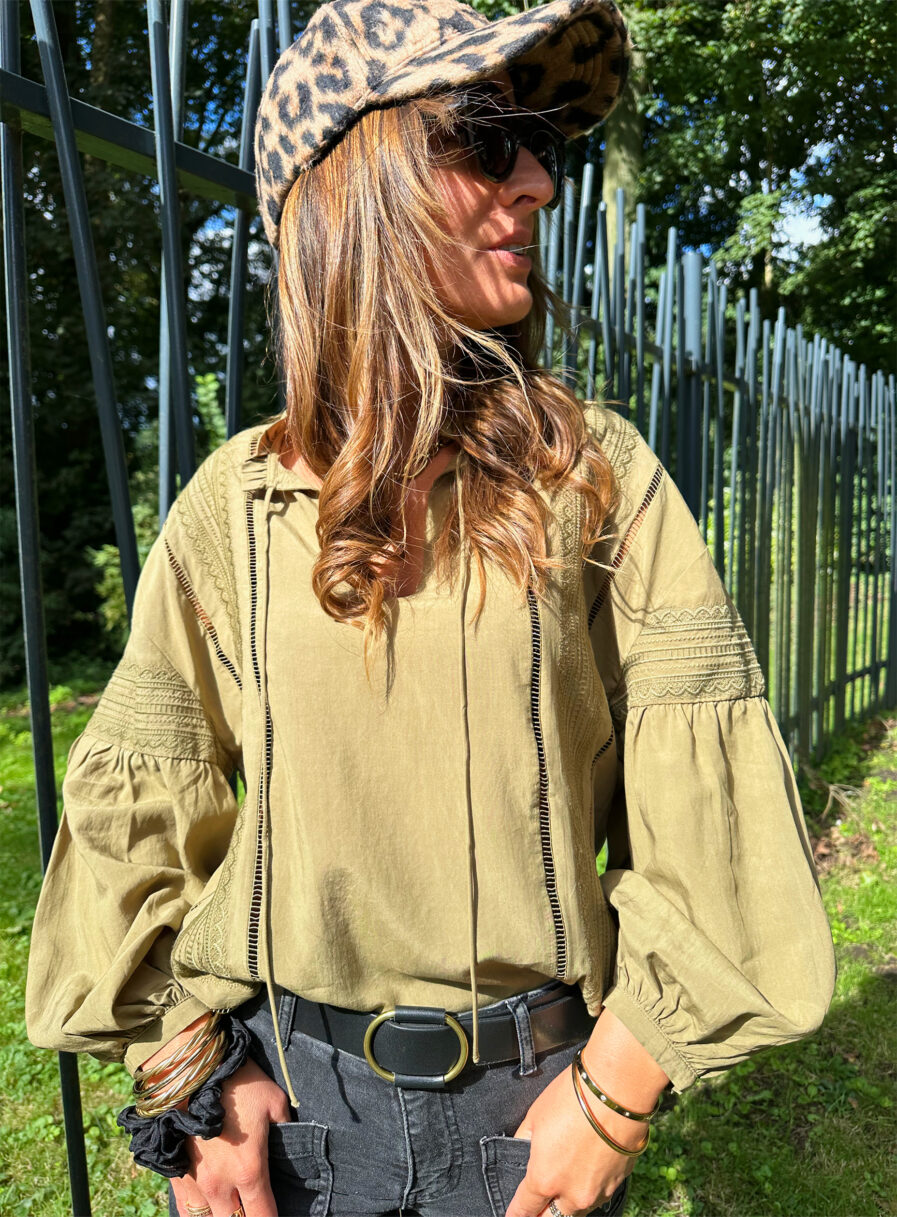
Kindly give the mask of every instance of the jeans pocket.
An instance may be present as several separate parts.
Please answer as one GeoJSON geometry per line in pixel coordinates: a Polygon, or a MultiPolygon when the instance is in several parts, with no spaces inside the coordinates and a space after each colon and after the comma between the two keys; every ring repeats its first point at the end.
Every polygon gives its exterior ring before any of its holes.
{"type": "Polygon", "coordinates": [[[327,1217],[330,1212],[333,1186],[333,1173],[328,1150],[328,1129],[326,1125],[313,1122],[270,1123],[268,1143],[269,1169],[272,1189],[279,1212],[297,1217],[327,1217]]]}
{"type": "MultiPolygon", "coordinates": [[[[531,1144],[530,1139],[501,1135],[484,1137],[480,1140],[484,1180],[491,1209],[491,1217],[505,1217],[506,1210],[525,1175],[528,1166],[531,1144]]],[[[589,1217],[619,1217],[623,1213],[626,1201],[629,1181],[628,1176],[616,1190],[610,1199],[591,1211],[589,1217]]]]}
{"type": "Polygon", "coordinates": [[[481,1137],[480,1143],[484,1181],[493,1217],[505,1217],[505,1213],[527,1170],[531,1146],[530,1139],[503,1135],[481,1137]]]}

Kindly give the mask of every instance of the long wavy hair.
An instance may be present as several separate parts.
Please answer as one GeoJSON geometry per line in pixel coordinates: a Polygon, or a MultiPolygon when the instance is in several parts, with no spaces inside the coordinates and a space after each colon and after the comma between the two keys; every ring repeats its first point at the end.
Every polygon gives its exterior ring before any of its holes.
{"type": "MultiPolygon", "coordinates": [[[[281,218],[277,308],[271,310],[279,367],[286,389],[286,413],[280,437],[280,453],[297,452],[321,481],[317,527],[320,552],[313,569],[312,588],[327,615],[363,629],[366,672],[370,645],[390,629],[392,610],[390,571],[404,554],[406,492],[437,443],[454,440],[467,456],[464,492],[465,534],[480,576],[479,618],[485,598],[485,563],[494,562],[516,583],[524,599],[527,587],[544,596],[549,572],[563,563],[547,554],[545,529],[551,511],[533,484],[538,478],[547,492],[569,481],[584,496],[583,555],[599,538],[616,491],[610,464],[586,427],[582,405],[572,390],[539,363],[549,305],[561,332],[569,332],[569,310],[543,279],[536,248],[528,281],[534,304],[523,322],[484,331],[471,328],[445,310],[433,287],[428,262],[437,272],[450,266],[455,247],[441,226],[445,215],[433,168],[450,160],[458,96],[443,94],[364,114],[320,163],[300,175],[288,195],[281,218]]],[[[433,553],[435,578],[453,580],[460,543],[455,487],[433,553]]]]}

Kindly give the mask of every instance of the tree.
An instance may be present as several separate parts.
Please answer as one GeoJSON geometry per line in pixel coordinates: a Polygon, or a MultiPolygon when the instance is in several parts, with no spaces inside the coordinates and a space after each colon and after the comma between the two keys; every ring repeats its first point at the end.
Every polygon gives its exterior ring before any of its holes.
{"type": "MultiPolygon", "coordinates": [[[[770,317],[784,304],[790,321],[818,331],[872,369],[892,364],[894,339],[893,278],[897,173],[893,103],[897,10],[891,0],[873,0],[853,11],[823,0],[632,0],[623,8],[644,61],[648,89],[639,103],[643,77],[636,71],[635,100],[644,117],[644,143],[636,193],[648,212],[649,265],[663,262],[667,225],[676,223],[684,247],[701,249],[714,258],[732,294],[757,287],[762,315],[770,317]],[[821,240],[790,252],[781,222],[787,207],[818,216],[821,240]]],[[[621,172],[611,167],[636,162],[638,155],[631,99],[617,123],[608,121],[604,197],[607,202],[621,172]]]]}
{"type": "MultiPolygon", "coordinates": [[[[96,572],[88,553],[114,541],[80,299],[55,145],[24,133],[26,249],[29,280],[29,325],[48,650],[52,662],[69,663],[83,653],[114,658],[115,649],[104,631],[96,572]]],[[[148,456],[136,439],[157,416],[160,255],[159,201],[156,183],[87,155],[81,158],[111,350],[115,383],[129,469],[138,482],[148,456]]],[[[54,3],[68,88],[72,96],[146,126],[153,122],[145,5],[111,0],[54,3]]],[[[249,26],[258,9],[248,0],[223,5],[214,0],[195,0],[191,5],[185,100],[185,143],[237,162],[249,26]]],[[[231,218],[221,204],[180,193],[184,291],[188,305],[188,363],[192,378],[211,373],[223,378],[226,354],[231,218]]],[[[245,333],[244,417],[248,423],[278,408],[264,296],[271,257],[257,218],[253,224],[245,333]]],[[[0,684],[20,683],[24,672],[13,505],[7,496],[0,509],[0,684]]],[[[22,75],[43,80],[28,4],[21,0],[22,75]]],[[[6,488],[12,486],[8,384],[0,381],[0,475],[6,488]]]]}

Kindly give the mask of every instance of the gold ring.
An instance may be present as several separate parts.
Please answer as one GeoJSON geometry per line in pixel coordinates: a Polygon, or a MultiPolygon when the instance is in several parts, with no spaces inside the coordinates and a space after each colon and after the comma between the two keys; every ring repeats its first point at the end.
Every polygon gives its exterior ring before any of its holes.
{"type": "Polygon", "coordinates": [[[187,1213],[192,1217],[211,1217],[212,1211],[211,1207],[207,1205],[199,1208],[194,1207],[187,1203],[186,1205],[187,1213]]]}
{"type": "Polygon", "coordinates": [[[245,1217],[245,1212],[242,1203],[237,1210],[230,1217],[245,1217]]]}

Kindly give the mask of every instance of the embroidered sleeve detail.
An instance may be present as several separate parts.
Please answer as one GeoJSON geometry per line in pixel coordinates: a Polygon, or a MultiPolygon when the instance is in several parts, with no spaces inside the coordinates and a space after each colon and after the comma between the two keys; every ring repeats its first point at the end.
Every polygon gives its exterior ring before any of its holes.
{"type": "Polygon", "coordinates": [[[599,406],[597,402],[586,402],[584,406],[590,430],[604,452],[614,471],[620,493],[625,502],[629,502],[628,481],[636,454],[643,442],[637,429],[613,409],[599,406]]]}
{"type": "Polygon", "coordinates": [[[226,759],[219,750],[214,733],[198,696],[160,654],[157,662],[152,668],[122,659],[113,674],[91,718],[86,734],[134,751],[161,757],[224,764],[226,759]]]}
{"type": "Polygon", "coordinates": [[[238,688],[242,688],[241,680],[234,664],[222,649],[215,626],[200,602],[182,566],[177,559],[166,540],[165,547],[168,560],[183,593],[190,603],[200,623],[212,642],[217,658],[230,674],[238,688]]]}
{"type": "MultiPolygon", "coordinates": [[[[190,544],[190,551],[218,597],[233,643],[236,668],[242,667],[238,596],[233,562],[230,551],[231,539],[228,486],[235,476],[232,460],[227,452],[220,450],[199,467],[186,492],[179,496],[172,509],[171,518],[176,520],[190,544]]],[[[216,653],[220,650],[215,636],[216,653]]],[[[235,670],[231,673],[240,684],[235,670]]]]}
{"type": "Polygon", "coordinates": [[[565,563],[556,575],[559,592],[559,609],[562,625],[559,642],[558,685],[566,692],[558,708],[563,720],[560,737],[568,772],[577,774],[587,771],[594,748],[593,736],[594,726],[592,711],[599,698],[599,678],[591,656],[588,632],[585,622],[585,605],[582,576],[582,535],[584,503],[580,493],[565,487],[559,498],[556,508],[560,553],[565,563]]]}
{"type": "Polygon", "coordinates": [[[587,625],[591,628],[606,599],[618,571],[624,562],[641,527],[646,514],[658,491],[665,475],[663,467],[658,464],[637,510],[611,561],[609,570],[607,570],[589,612],[587,625]]]}
{"type": "Polygon", "coordinates": [[[620,688],[625,691],[614,701],[613,710],[616,717],[631,708],[659,703],[715,701],[758,696],[765,692],[764,679],[747,632],[735,607],[730,602],[717,605],[665,610],[650,614],[646,619],[635,647],[625,660],[620,688]]]}

